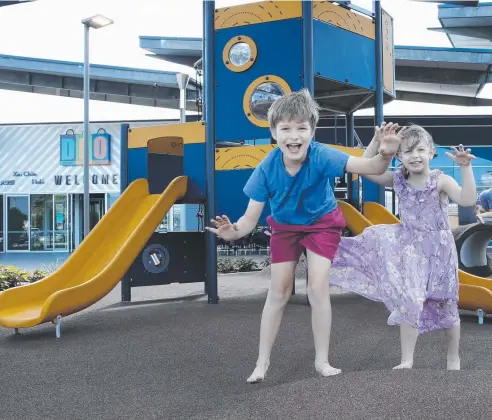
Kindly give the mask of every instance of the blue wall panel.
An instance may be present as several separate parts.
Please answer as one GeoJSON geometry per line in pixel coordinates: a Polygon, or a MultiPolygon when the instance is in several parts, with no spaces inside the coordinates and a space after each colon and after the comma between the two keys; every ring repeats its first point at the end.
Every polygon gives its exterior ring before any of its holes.
{"type": "Polygon", "coordinates": [[[128,150],[128,184],[137,179],[142,178],[148,178],[147,155],[147,147],[143,148],[136,148],[128,150]]]}
{"type": "Polygon", "coordinates": [[[302,76],[302,26],[300,18],[224,29],[217,32],[215,41],[216,49],[216,95],[216,140],[221,141],[234,141],[247,140],[255,138],[269,138],[269,132],[267,128],[257,127],[248,120],[243,110],[243,96],[250,83],[261,76],[271,74],[278,76],[285,80],[292,90],[299,90],[303,86],[302,76]],[[223,62],[222,56],[223,48],[231,38],[241,35],[248,36],[254,40],[258,50],[257,59],[253,66],[244,72],[236,73],[227,69],[223,62]]]}
{"type": "Polygon", "coordinates": [[[188,176],[191,182],[189,185],[189,190],[187,195],[195,197],[199,195],[204,199],[206,195],[206,179],[205,156],[205,143],[201,143],[197,144],[184,144],[184,175],[188,176]]]}
{"type": "MultiPolygon", "coordinates": [[[[238,220],[244,213],[247,207],[249,199],[243,192],[243,188],[253,171],[252,169],[243,169],[245,170],[216,171],[216,210],[218,215],[227,215],[233,223],[238,220]]],[[[259,223],[266,226],[266,218],[270,213],[270,207],[267,202],[259,223]]]]}
{"type": "Polygon", "coordinates": [[[314,72],[319,76],[355,86],[375,90],[375,41],[370,39],[348,31],[317,20],[314,20],[314,72]]]}

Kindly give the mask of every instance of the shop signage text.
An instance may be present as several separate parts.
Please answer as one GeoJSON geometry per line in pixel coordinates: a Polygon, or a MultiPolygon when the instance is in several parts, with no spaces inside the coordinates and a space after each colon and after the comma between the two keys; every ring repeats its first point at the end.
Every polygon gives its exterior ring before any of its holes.
{"type": "MultiPolygon", "coordinates": [[[[29,171],[25,171],[21,172],[19,171],[15,171],[11,174],[13,178],[27,177],[31,177],[31,183],[36,185],[45,184],[45,183],[44,179],[39,179],[37,173],[29,171]]],[[[11,185],[9,186],[15,185],[15,179],[12,179],[8,180],[0,180],[0,186],[5,185],[11,185]]]]}
{"type": "MultiPolygon", "coordinates": [[[[55,185],[83,185],[83,177],[76,175],[55,175],[54,178],[55,185]]],[[[97,175],[95,174],[90,177],[92,184],[96,185],[101,184],[105,185],[111,183],[118,186],[119,180],[117,174],[107,175],[97,175]]]]}

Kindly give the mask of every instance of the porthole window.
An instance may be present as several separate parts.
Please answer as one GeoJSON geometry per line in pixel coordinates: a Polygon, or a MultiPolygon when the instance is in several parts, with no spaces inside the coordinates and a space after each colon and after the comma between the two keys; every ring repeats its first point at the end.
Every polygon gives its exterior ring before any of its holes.
{"type": "Polygon", "coordinates": [[[246,36],[237,36],[228,41],[228,42],[225,46],[223,52],[223,61],[225,66],[230,70],[234,72],[242,72],[248,69],[253,65],[257,58],[257,49],[256,45],[252,39],[246,36]]]}
{"type": "Polygon", "coordinates": [[[251,47],[247,43],[243,42],[238,42],[232,46],[229,52],[229,60],[233,65],[237,67],[242,66],[250,60],[251,56],[251,47]]]}
{"type": "Polygon", "coordinates": [[[253,91],[250,98],[249,104],[251,111],[254,116],[260,120],[267,121],[267,114],[270,107],[274,101],[286,93],[283,90],[280,85],[274,82],[265,82],[257,86],[253,91]]]}
{"type": "Polygon", "coordinates": [[[250,84],[244,95],[243,104],[244,111],[248,119],[254,124],[261,127],[268,127],[268,111],[273,102],[287,93],[291,92],[289,85],[282,79],[276,76],[271,75],[260,77],[250,84]]]}

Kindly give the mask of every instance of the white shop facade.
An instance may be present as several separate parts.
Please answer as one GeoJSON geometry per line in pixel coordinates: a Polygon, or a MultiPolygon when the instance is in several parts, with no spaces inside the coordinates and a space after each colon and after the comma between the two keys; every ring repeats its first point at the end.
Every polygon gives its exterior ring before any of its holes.
{"type": "MultiPolygon", "coordinates": [[[[83,238],[83,177],[83,123],[0,125],[0,253],[44,253],[53,252],[70,253],[77,247],[83,238]]],[[[90,201],[90,228],[94,227],[120,195],[120,164],[121,122],[90,123],[90,164],[89,179],[90,201]]],[[[168,123],[169,121],[127,122],[132,127],[168,123]]]]}

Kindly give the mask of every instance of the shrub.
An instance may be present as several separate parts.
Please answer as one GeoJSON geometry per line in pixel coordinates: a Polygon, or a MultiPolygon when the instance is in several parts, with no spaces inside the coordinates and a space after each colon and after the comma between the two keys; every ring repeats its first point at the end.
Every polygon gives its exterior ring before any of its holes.
{"type": "Polygon", "coordinates": [[[20,285],[28,282],[27,278],[29,273],[25,270],[19,269],[15,267],[7,266],[0,266],[0,290],[4,290],[9,288],[16,287],[20,285]]]}
{"type": "Polygon", "coordinates": [[[19,286],[25,284],[34,282],[40,280],[45,277],[47,273],[43,271],[38,269],[31,273],[31,272],[11,266],[0,265],[0,291],[19,286]]]}
{"type": "Polygon", "coordinates": [[[234,262],[234,266],[237,272],[245,272],[254,271],[258,270],[258,264],[252,259],[240,258],[234,262]]]}
{"type": "Polygon", "coordinates": [[[267,256],[263,262],[261,262],[260,267],[265,268],[271,265],[271,260],[270,256],[267,256]]]}
{"type": "Polygon", "coordinates": [[[220,273],[246,272],[259,270],[259,266],[253,259],[243,258],[236,259],[228,258],[219,258],[217,262],[217,271],[220,273]]]}
{"type": "Polygon", "coordinates": [[[217,262],[217,271],[220,273],[230,273],[235,271],[235,269],[234,264],[232,260],[228,258],[219,258],[217,262]]]}
{"type": "Polygon", "coordinates": [[[38,269],[36,269],[36,270],[28,275],[27,280],[30,282],[28,283],[33,283],[44,278],[45,277],[50,274],[50,273],[44,270],[38,269]]]}

